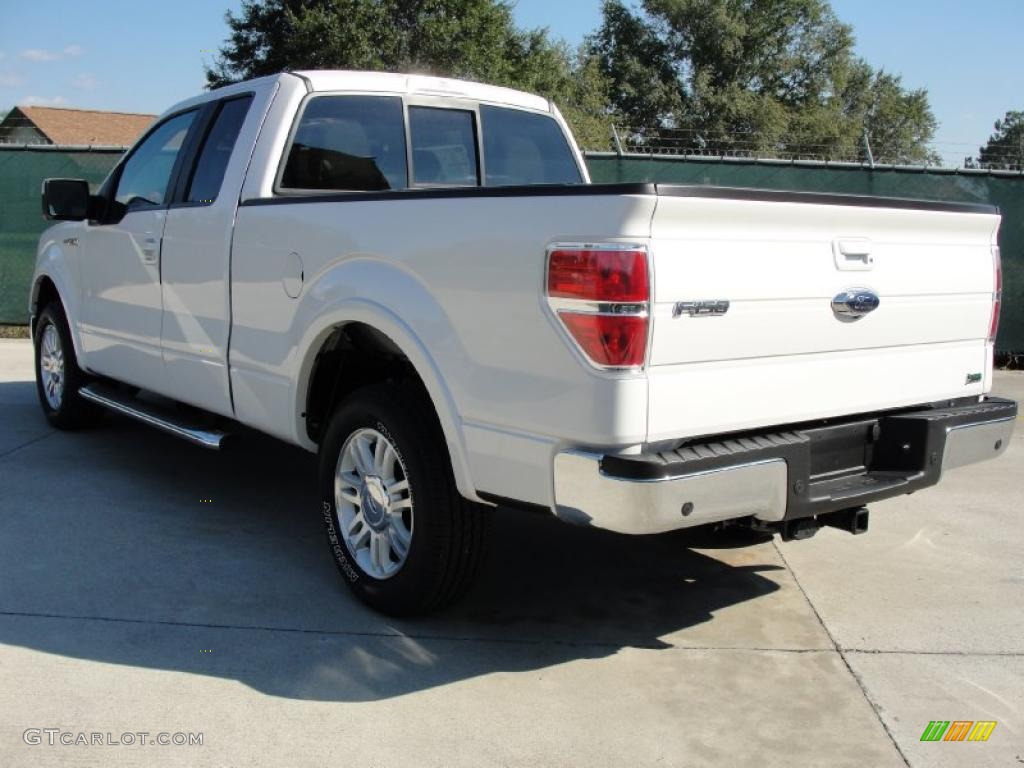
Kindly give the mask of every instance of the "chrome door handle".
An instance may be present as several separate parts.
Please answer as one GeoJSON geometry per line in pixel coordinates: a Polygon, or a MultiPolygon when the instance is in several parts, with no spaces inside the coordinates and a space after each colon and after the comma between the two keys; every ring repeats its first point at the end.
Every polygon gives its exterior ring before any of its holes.
{"type": "Polygon", "coordinates": [[[143,256],[143,261],[147,263],[155,263],[157,259],[157,249],[158,243],[157,238],[150,236],[145,236],[143,240],[143,246],[142,250],[143,256]]]}

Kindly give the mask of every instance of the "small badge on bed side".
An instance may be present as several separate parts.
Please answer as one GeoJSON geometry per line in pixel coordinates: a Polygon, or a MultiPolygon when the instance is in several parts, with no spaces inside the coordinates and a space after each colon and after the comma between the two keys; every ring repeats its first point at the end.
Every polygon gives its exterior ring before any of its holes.
{"type": "Polygon", "coordinates": [[[687,301],[677,302],[673,308],[673,317],[678,317],[685,314],[692,317],[697,316],[720,316],[726,314],[730,306],[729,300],[703,300],[701,301],[687,301]]]}

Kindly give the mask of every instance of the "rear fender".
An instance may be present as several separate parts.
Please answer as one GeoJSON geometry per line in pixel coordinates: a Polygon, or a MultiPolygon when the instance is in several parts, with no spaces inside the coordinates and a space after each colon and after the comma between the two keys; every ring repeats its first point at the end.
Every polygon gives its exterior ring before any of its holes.
{"type": "Polygon", "coordinates": [[[478,500],[470,474],[458,408],[447,381],[445,370],[455,370],[460,355],[464,356],[448,317],[424,285],[412,274],[390,263],[368,258],[356,258],[334,265],[315,277],[302,297],[293,328],[302,330],[296,345],[299,355],[292,386],[295,420],[293,427],[296,442],[311,450],[316,448],[306,433],[304,414],[311,373],[317,354],[330,335],[340,326],[356,322],[368,325],[386,336],[407,358],[423,382],[436,411],[445,437],[458,490],[466,498],[478,500]],[[432,352],[421,334],[429,334],[432,352]]]}

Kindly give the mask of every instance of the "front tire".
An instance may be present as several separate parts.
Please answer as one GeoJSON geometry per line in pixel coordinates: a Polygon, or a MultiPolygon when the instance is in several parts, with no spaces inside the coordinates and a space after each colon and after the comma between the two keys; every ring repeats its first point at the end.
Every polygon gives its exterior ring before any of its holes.
{"type": "Polygon", "coordinates": [[[37,393],[46,418],[53,426],[63,430],[75,429],[92,424],[96,419],[99,411],[94,406],[79,395],[78,389],[87,382],[87,376],[78,366],[67,320],[61,304],[52,302],[44,308],[37,321],[34,332],[35,366],[37,393]]]}
{"type": "Polygon", "coordinates": [[[490,518],[489,511],[464,499],[456,489],[443,435],[426,392],[411,382],[388,382],[358,390],[341,403],[331,418],[320,449],[321,506],[329,545],[339,571],[353,592],[367,605],[390,615],[420,614],[436,610],[458,599],[472,582],[482,563],[490,518]]]}

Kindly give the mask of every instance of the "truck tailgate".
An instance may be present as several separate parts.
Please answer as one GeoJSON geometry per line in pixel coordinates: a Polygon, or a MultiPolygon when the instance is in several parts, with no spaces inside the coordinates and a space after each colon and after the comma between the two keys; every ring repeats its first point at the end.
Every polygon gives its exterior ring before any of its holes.
{"type": "Polygon", "coordinates": [[[849,197],[659,186],[650,239],[654,278],[653,294],[648,437],[651,441],[751,428],[902,406],[983,393],[989,387],[991,350],[988,342],[995,284],[993,248],[999,223],[998,213],[992,208],[849,197]]]}

